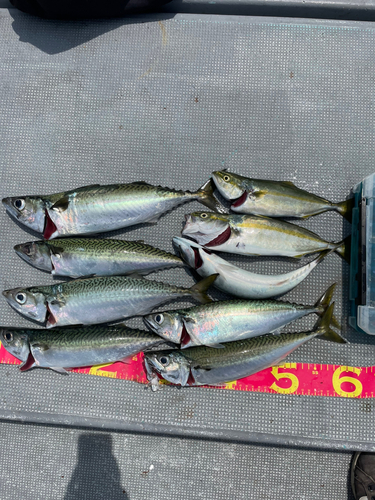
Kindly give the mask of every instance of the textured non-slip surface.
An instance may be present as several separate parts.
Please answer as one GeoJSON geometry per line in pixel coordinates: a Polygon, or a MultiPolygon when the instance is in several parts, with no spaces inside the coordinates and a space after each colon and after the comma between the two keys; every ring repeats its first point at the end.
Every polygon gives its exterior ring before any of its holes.
{"type": "Polygon", "coordinates": [[[348,481],[351,454],[308,450],[293,450],[283,447],[262,447],[243,444],[221,443],[119,433],[91,432],[74,429],[0,423],[0,479],[2,500],[46,500],[138,500],[153,499],[168,500],[176,498],[183,500],[242,500],[253,499],[276,500],[284,499],[313,500],[352,499],[348,481]]]}
{"type": "MultiPolygon", "coordinates": [[[[347,197],[353,185],[372,172],[374,161],[374,29],[371,24],[316,22],[232,17],[150,16],[124,20],[64,23],[44,21],[4,9],[0,14],[0,196],[49,193],[88,184],[142,180],[192,190],[204,183],[213,170],[225,167],[246,175],[294,181],[297,185],[337,201],[347,197]]],[[[20,375],[15,367],[0,367],[1,378],[7,382],[0,387],[0,412],[8,418],[60,418],[71,424],[77,417],[98,419],[123,427],[144,424],[154,429],[186,430],[200,434],[245,433],[249,440],[256,433],[267,433],[273,438],[322,440],[323,445],[375,446],[371,401],[281,396],[198,389],[179,390],[171,388],[155,395],[136,384],[77,375],[66,377],[40,371],[20,375]]],[[[293,354],[292,360],[360,366],[375,364],[375,339],[352,331],[347,325],[348,303],[348,266],[336,255],[331,255],[285,299],[312,304],[332,282],[337,282],[336,311],[350,345],[340,345],[314,340],[293,354]]],[[[35,238],[2,211],[0,215],[0,284],[2,288],[50,283],[53,279],[20,260],[13,251],[13,245],[35,238]]],[[[180,233],[184,213],[201,208],[196,201],[163,217],[157,225],[119,231],[116,236],[138,239],[171,251],[171,237],[180,233]]],[[[350,226],[337,214],[331,212],[301,223],[329,240],[339,240],[350,232],[350,226]]],[[[227,257],[232,261],[259,272],[277,273],[301,266],[301,262],[227,257]]],[[[183,269],[155,274],[155,278],[189,286],[194,281],[183,269]]],[[[0,304],[1,322],[6,325],[29,325],[2,300],[0,304]]],[[[313,323],[313,317],[292,325],[288,329],[306,328],[313,323]]],[[[214,291],[214,298],[224,297],[214,291]]]]}

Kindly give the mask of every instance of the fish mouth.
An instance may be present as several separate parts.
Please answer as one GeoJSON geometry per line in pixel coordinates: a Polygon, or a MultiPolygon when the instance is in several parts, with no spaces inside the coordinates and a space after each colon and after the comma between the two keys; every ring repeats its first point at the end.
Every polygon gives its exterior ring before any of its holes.
{"type": "Polygon", "coordinates": [[[148,327],[153,333],[154,331],[151,321],[145,317],[142,317],[143,321],[147,328],[148,327]]]}
{"type": "Polygon", "coordinates": [[[248,194],[249,193],[245,190],[243,194],[238,198],[237,198],[231,206],[231,208],[236,208],[244,204],[247,199],[248,194]]]}
{"type": "Polygon", "coordinates": [[[228,241],[231,235],[231,229],[229,225],[225,230],[212,240],[204,245],[209,247],[218,246],[223,244],[228,241]]]}
{"type": "Polygon", "coordinates": [[[59,232],[56,226],[50,217],[48,212],[46,208],[45,210],[45,226],[43,234],[44,239],[47,240],[51,239],[55,232],[59,232]]]}

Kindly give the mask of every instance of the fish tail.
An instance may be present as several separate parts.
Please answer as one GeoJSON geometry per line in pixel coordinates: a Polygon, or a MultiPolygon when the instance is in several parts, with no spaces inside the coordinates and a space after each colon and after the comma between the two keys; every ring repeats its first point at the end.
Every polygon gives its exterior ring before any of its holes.
{"type": "Polygon", "coordinates": [[[334,251],[348,263],[350,263],[350,259],[351,241],[351,237],[349,234],[349,236],[337,244],[337,245],[334,249],[334,251]]]}
{"type": "Polygon", "coordinates": [[[330,326],[332,322],[333,316],[334,305],[334,301],[328,308],[316,324],[315,329],[317,336],[321,337],[321,339],[330,341],[338,343],[347,343],[347,341],[343,338],[336,332],[332,330],[330,326]]]}
{"type": "MultiPolygon", "coordinates": [[[[329,287],[316,303],[315,306],[318,310],[318,314],[322,317],[324,317],[327,311],[330,307],[330,304],[336,287],[336,283],[335,283],[329,287]]],[[[331,318],[331,324],[336,328],[341,329],[341,325],[335,317],[332,311],[331,318]]]]}
{"type": "Polygon", "coordinates": [[[200,281],[190,288],[190,292],[195,299],[204,304],[212,302],[212,300],[206,293],[209,287],[212,285],[219,274],[214,274],[207,277],[200,281]]]}
{"type": "Polygon", "coordinates": [[[342,215],[346,220],[351,223],[352,221],[352,210],[354,206],[354,198],[350,198],[352,199],[346,200],[344,201],[333,205],[336,211],[342,215]]]}
{"type": "Polygon", "coordinates": [[[214,189],[213,184],[211,179],[210,179],[194,193],[196,196],[198,201],[207,207],[216,212],[223,213],[227,213],[226,208],[215,198],[214,193],[214,189]]]}
{"type": "Polygon", "coordinates": [[[329,249],[321,252],[317,258],[313,260],[310,264],[314,264],[314,267],[324,260],[325,257],[334,251],[333,249],[329,249]]]}

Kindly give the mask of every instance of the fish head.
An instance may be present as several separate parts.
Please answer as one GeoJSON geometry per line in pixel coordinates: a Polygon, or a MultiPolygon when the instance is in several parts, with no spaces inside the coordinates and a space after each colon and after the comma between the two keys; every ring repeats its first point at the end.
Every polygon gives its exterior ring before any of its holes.
{"type": "Polygon", "coordinates": [[[171,311],[172,312],[167,312],[152,314],[143,317],[144,322],[149,329],[163,338],[169,341],[173,342],[177,344],[181,342],[182,333],[183,329],[183,322],[179,313],[171,311]]]}
{"type": "Polygon", "coordinates": [[[4,198],[2,201],[8,213],[18,220],[18,221],[36,232],[43,233],[45,224],[45,204],[42,198],[35,196],[26,196],[24,197],[12,197],[4,198]]]}
{"type": "Polygon", "coordinates": [[[212,173],[212,178],[216,186],[220,193],[225,199],[230,200],[236,199],[242,196],[248,186],[247,185],[249,180],[237,174],[234,174],[225,170],[220,171],[216,171],[212,173]]]}
{"type": "Polygon", "coordinates": [[[4,290],[2,293],[11,307],[21,314],[29,318],[38,322],[44,323],[46,319],[47,309],[46,299],[43,293],[25,288],[14,288],[16,289],[4,290]]]}
{"type": "Polygon", "coordinates": [[[50,272],[54,269],[51,260],[51,255],[49,247],[46,242],[42,241],[34,241],[14,246],[14,249],[17,254],[18,255],[29,264],[39,269],[50,272]]]}
{"type": "Polygon", "coordinates": [[[195,212],[185,216],[186,222],[181,235],[191,238],[202,246],[218,245],[223,243],[229,239],[231,231],[229,220],[229,216],[223,214],[207,212],[195,212]]]}
{"type": "Polygon", "coordinates": [[[178,249],[181,256],[185,263],[186,263],[192,268],[196,270],[200,268],[203,264],[202,252],[206,251],[198,244],[190,240],[178,237],[174,237],[173,242],[178,249]]]}
{"type": "Polygon", "coordinates": [[[18,359],[24,362],[27,360],[30,352],[29,342],[27,334],[22,330],[13,329],[13,328],[0,327],[0,341],[8,352],[14,356],[18,359]]]}
{"type": "Polygon", "coordinates": [[[164,379],[173,384],[179,384],[182,386],[186,386],[190,375],[190,363],[185,356],[178,352],[165,351],[161,351],[157,353],[145,353],[144,357],[147,374],[150,375],[154,372],[156,372],[164,379]]]}

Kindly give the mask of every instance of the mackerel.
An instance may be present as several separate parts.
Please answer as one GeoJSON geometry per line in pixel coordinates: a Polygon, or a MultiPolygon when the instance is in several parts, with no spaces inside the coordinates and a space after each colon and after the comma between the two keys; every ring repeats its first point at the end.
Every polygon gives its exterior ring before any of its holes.
{"type": "MultiPolygon", "coordinates": [[[[193,307],[186,309],[160,312],[148,315],[143,318],[145,323],[153,332],[174,343],[180,343],[182,348],[200,345],[215,347],[220,347],[222,343],[235,341],[277,331],[289,323],[310,314],[323,315],[329,306],[336,285],[331,285],[314,306],[302,305],[288,302],[273,300],[232,300],[215,302],[202,306],[193,307]]],[[[339,326],[336,319],[332,320],[339,326]]]]}
{"type": "Polygon", "coordinates": [[[163,214],[185,203],[195,200],[216,211],[225,211],[224,207],[219,203],[213,195],[213,188],[210,179],[196,192],[176,190],[159,186],[154,186],[144,182],[135,182],[128,184],[101,185],[97,184],[51,195],[33,196],[21,196],[4,198],[2,201],[7,211],[21,223],[42,234],[45,240],[75,235],[100,233],[107,231],[111,231],[146,222],[156,223],[163,214]]]}
{"type": "Polygon", "coordinates": [[[146,314],[156,307],[173,300],[185,297],[193,298],[203,303],[212,301],[205,293],[215,279],[216,275],[204,279],[189,289],[141,278],[130,278],[122,276],[101,277],[80,279],[54,285],[4,290],[3,294],[11,307],[24,316],[40,323],[46,323],[46,328],[68,325],[87,325],[119,321],[125,318],[146,314]]]}
{"type": "Polygon", "coordinates": [[[128,362],[130,358],[139,352],[159,348],[167,348],[166,344],[160,337],[144,331],[129,328],[122,324],[110,326],[68,327],[51,330],[37,329],[24,329],[4,327],[0,327],[0,340],[5,349],[22,362],[20,370],[25,371],[35,367],[48,368],[63,373],[68,369],[73,368],[111,363],[119,361],[128,362]]]}
{"type": "Polygon", "coordinates": [[[300,226],[281,220],[264,217],[244,215],[229,215],[206,212],[195,212],[186,216],[186,222],[182,232],[183,236],[191,238],[199,244],[215,251],[246,255],[279,256],[299,258],[305,255],[331,250],[339,254],[344,260],[349,260],[350,246],[346,240],[337,243],[329,242],[321,238],[316,234],[300,226]]]}
{"type": "Polygon", "coordinates": [[[138,241],[128,241],[108,239],[73,238],[62,238],[51,241],[35,241],[17,245],[14,248],[17,254],[28,263],[37,268],[55,275],[74,277],[95,276],[123,275],[136,273],[143,275],[159,270],[185,266],[184,262],[179,257],[138,241]]]}
{"type": "Polygon", "coordinates": [[[207,346],[189,348],[183,351],[163,351],[156,353],[145,353],[145,365],[148,377],[151,382],[151,386],[155,391],[158,386],[156,382],[159,376],[173,384],[178,384],[182,386],[217,385],[243,378],[280,363],[297,348],[316,337],[339,343],[347,343],[344,339],[330,328],[334,304],[333,302],[322,318],[317,323],[312,331],[297,333],[286,333],[278,335],[267,335],[229,343],[224,345],[222,349],[215,349],[207,346]]]}

